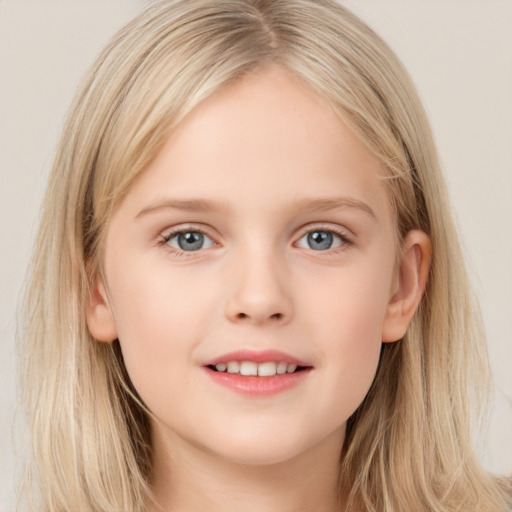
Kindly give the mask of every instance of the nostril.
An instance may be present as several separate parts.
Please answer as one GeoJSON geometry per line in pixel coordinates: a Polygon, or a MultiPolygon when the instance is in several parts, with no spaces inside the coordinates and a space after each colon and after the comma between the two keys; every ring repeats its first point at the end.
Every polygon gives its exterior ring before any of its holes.
{"type": "Polygon", "coordinates": [[[236,320],[242,320],[251,319],[255,321],[255,322],[259,322],[267,320],[281,321],[286,316],[282,313],[275,313],[268,316],[266,315],[253,315],[242,312],[238,312],[236,315],[236,320]]]}

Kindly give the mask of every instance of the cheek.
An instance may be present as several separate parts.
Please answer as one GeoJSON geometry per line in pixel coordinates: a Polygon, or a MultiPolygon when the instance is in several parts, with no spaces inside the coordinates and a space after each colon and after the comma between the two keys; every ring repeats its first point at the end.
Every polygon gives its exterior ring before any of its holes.
{"type": "Polygon", "coordinates": [[[303,284],[302,288],[303,298],[302,302],[308,311],[307,315],[311,322],[311,329],[318,329],[324,333],[322,337],[326,340],[331,340],[334,344],[329,346],[329,351],[362,350],[368,344],[382,343],[381,336],[383,321],[386,314],[391,292],[392,270],[392,263],[377,267],[371,263],[352,266],[303,284]]]}
{"type": "Polygon", "coordinates": [[[310,323],[307,330],[311,333],[316,332],[316,337],[319,341],[320,360],[325,362],[325,385],[326,393],[322,395],[320,407],[334,406],[331,413],[345,421],[359,406],[372,384],[378,365],[382,343],[381,334],[389,297],[391,278],[391,271],[376,272],[371,265],[359,271],[341,272],[333,278],[322,288],[310,286],[309,307],[309,315],[310,323]]]}
{"type": "Polygon", "coordinates": [[[134,270],[115,273],[113,277],[112,288],[116,292],[112,298],[119,338],[125,364],[133,384],[140,395],[150,408],[157,402],[175,385],[178,389],[185,384],[189,376],[186,369],[190,362],[192,352],[195,346],[200,343],[205,324],[197,321],[203,308],[203,302],[199,294],[193,294],[190,286],[166,275],[162,268],[154,267],[151,271],[145,266],[143,272],[138,273],[134,270]],[[123,275],[129,275],[130,279],[123,279],[123,275]]]}

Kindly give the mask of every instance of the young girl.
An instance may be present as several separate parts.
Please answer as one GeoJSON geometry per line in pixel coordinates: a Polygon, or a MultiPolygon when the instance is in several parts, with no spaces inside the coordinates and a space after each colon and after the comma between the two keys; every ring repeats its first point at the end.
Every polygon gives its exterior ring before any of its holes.
{"type": "Polygon", "coordinates": [[[490,476],[480,466],[471,447],[469,398],[485,398],[487,382],[484,344],[469,289],[428,122],[406,72],[384,42],[352,14],[331,0],[177,0],[156,2],[118,33],[91,69],[70,111],[50,180],[27,294],[24,365],[26,407],[32,432],[33,479],[39,484],[30,507],[47,512],[246,511],[505,511],[512,501],[510,483],[490,476]]]}

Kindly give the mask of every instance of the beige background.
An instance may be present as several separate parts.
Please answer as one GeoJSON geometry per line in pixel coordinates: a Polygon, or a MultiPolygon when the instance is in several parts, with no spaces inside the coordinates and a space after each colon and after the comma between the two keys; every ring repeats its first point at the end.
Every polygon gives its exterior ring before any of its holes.
{"type": "MultiPolygon", "coordinates": [[[[507,0],[350,0],[342,2],[361,15],[391,44],[413,76],[431,118],[465,245],[471,273],[484,315],[497,390],[489,433],[479,445],[479,453],[486,466],[497,472],[512,472],[512,2],[507,0]]],[[[54,149],[65,112],[79,79],[110,35],[143,4],[141,0],[0,0],[0,347],[0,512],[12,511],[14,478],[19,469],[19,454],[14,455],[12,428],[16,400],[14,366],[15,307],[36,229],[39,207],[54,149]]],[[[23,453],[23,441],[17,449],[23,453]]]]}

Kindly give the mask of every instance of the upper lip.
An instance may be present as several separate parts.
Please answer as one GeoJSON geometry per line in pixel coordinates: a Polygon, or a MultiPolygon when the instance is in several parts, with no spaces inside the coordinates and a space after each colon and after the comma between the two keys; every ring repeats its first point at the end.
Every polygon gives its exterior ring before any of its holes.
{"type": "Polygon", "coordinates": [[[275,350],[259,350],[261,351],[243,349],[239,349],[219,356],[209,360],[204,363],[204,366],[216,365],[220,363],[226,363],[232,361],[249,361],[257,363],[272,362],[285,362],[295,364],[302,367],[308,367],[313,365],[281,351],[275,350]]]}

